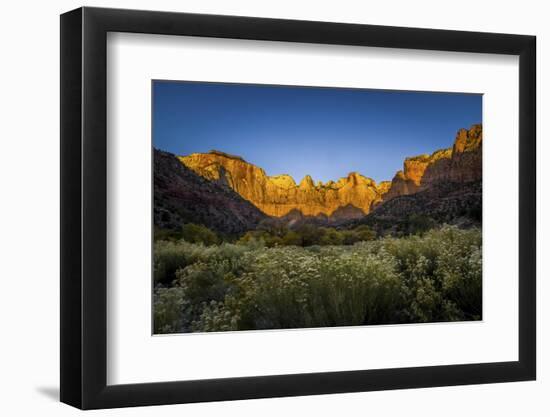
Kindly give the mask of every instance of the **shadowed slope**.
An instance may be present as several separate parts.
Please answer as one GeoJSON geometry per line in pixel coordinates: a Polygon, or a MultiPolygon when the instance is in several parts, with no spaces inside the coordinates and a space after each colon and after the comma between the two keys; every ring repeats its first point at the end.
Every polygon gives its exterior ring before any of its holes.
{"type": "Polygon", "coordinates": [[[154,149],[154,224],[159,227],[176,229],[185,223],[193,223],[202,224],[222,234],[240,234],[255,227],[266,216],[252,204],[244,199],[228,187],[208,180],[196,174],[185,166],[172,154],[154,149]]]}

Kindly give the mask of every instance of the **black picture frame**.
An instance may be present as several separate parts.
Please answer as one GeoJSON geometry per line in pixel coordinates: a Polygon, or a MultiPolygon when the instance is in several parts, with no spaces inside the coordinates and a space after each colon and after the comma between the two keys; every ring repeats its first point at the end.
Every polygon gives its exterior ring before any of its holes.
{"type": "Polygon", "coordinates": [[[82,409],[89,409],[321,394],[534,380],[536,376],[536,129],[536,38],[531,36],[304,21],[83,7],[61,15],[61,361],[61,401],[82,409]],[[106,267],[107,221],[107,180],[106,41],[108,32],[122,32],[345,45],[518,55],[519,62],[519,361],[505,362],[265,376],[107,386],[107,303],[106,267]]]}

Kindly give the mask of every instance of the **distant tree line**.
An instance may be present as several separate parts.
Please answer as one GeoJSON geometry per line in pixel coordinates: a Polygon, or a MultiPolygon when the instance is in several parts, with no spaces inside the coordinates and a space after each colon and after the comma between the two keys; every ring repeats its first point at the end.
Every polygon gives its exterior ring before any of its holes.
{"type": "Polygon", "coordinates": [[[386,221],[379,220],[373,224],[367,223],[351,224],[346,227],[331,227],[308,223],[304,223],[291,227],[286,223],[278,221],[265,221],[260,223],[255,230],[251,230],[240,236],[218,234],[202,224],[188,223],[184,224],[178,229],[167,229],[155,228],[154,241],[166,240],[173,241],[184,240],[190,243],[200,243],[207,246],[220,244],[224,242],[231,243],[245,244],[256,242],[268,247],[285,246],[300,246],[305,247],[317,245],[321,246],[336,245],[352,245],[358,242],[375,240],[380,237],[390,235],[398,237],[412,235],[421,235],[430,230],[438,227],[438,223],[428,216],[418,214],[414,214],[398,221],[390,219],[386,221]]]}
{"type": "Polygon", "coordinates": [[[182,239],[190,243],[200,243],[207,246],[216,245],[226,241],[241,244],[257,243],[267,247],[286,246],[300,246],[304,247],[317,245],[321,246],[334,245],[352,245],[358,242],[375,240],[378,236],[368,225],[360,225],[351,229],[341,230],[329,227],[320,227],[309,224],[304,224],[292,229],[285,226],[262,225],[259,229],[247,232],[239,238],[220,236],[205,226],[193,223],[183,224],[180,230],[155,229],[155,241],[164,240],[176,241],[182,239]]]}

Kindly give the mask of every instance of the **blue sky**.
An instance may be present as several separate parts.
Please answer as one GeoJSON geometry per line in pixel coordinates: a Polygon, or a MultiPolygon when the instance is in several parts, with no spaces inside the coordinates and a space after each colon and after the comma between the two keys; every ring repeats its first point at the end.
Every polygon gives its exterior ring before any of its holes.
{"type": "Polygon", "coordinates": [[[451,146],[457,130],[482,121],[482,96],[469,94],[391,91],[375,90],[186,82],[153,81],[153,143],[156,148],[182,155],[214,149],[241,156],[247,161],[263,168],[268,175],[289,174],[298,182],[307,174],[324,182],[346,176],[349,172],[356,171],[377,181],[391,180],[396,171],[401,169],[404,158],[451,146]]]}

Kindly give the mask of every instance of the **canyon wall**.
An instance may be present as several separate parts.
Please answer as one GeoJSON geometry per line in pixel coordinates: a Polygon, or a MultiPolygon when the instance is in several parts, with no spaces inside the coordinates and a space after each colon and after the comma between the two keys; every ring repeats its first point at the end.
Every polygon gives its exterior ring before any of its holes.
{"type": "Polygon", "coordinates": [[[479,123],[467,129],[459,129],[452,147],[436,151],[430,155],[421,155],[405,159],[403,169],[396,173],[387,192],[383,197],[383,201],[387,201],[397,196],[413,194],[420,191],[425,190],[431,186],[442,182],[459,183],[478,181],[482,179],[482,127],[479,123]]]}
{"type": "MultiPolygon", "coordinates": [[[[403,170],[396,173],[392,181],[384,181],[378,184],[373,180],[358,173],[353,172],[337,181],[319,182],[315,183],[309,175],[305,177],[297,185],[291,176],[287,175],[268,176],[263,169],[245,161],[240,157],[217,151],[206,152],[177,157],[184,165],[202,177],[233,190],[269,216],[282,217],[294,210],[299,210],[304,216],[332,215],[339,209],[346,207],[357,216],[357,208],[367,215],[375,207],[398,196],[413,194],[440,183],[465,183],[480,180],[482,172],[482,125],[474,125],[469,129],[459,129],[452,147],[436,151],[430,155],[422,155],[408,158],[404,161],[403,170]]],[[[341,215],[342,209],[337,214],[341,215]]]]}
{"type": "Polygon", "coordinates": [[[192,171],[180,162],[175,155],[157,150],[154,150],[154,225],[166,229],[179,229],[182,224],[189,223],[201,224],[221,234],[228,235],[239,235],[256,227],[267,216],[251,203],[230,188],[222,186],[206,179],[192,171]]]}
{"type": "Polygon", "coordinates": [[[208,153],[198,153],[183,157],[179,157],[182,163],[200,175],[214,182],[228,186],[269,216],[281,217],[296,209],[306,216],[316,216],[322,214],[329,216],[333,214],[338,208],[351,205],[361,210],[365,213],[369,212],[374,203],[381,201],[383,192],[388,188],[389,184],[378,185],[371,179],[354,172],[336,182],[330,181],[324,184],[320,182],[314,183],[313,179],[307,174],[298,185],[290,175],[267,176],[264,170],[237,157],[217,151],[212,151],[208,153]]]}

